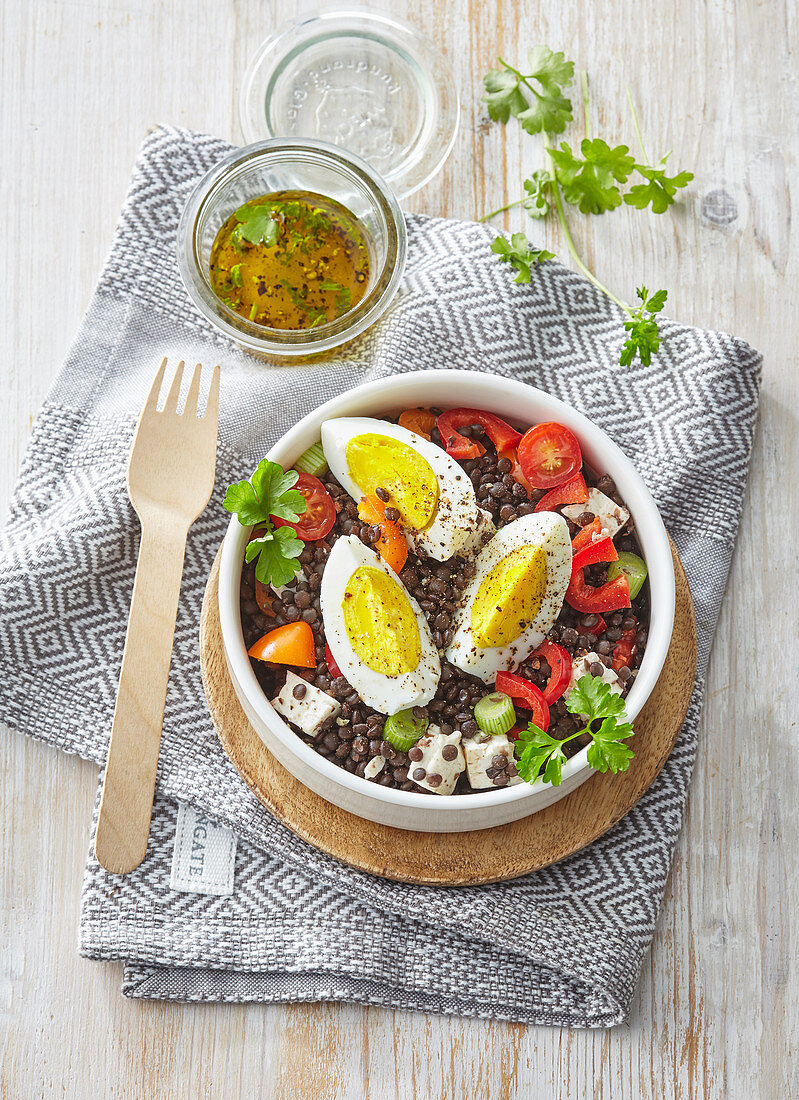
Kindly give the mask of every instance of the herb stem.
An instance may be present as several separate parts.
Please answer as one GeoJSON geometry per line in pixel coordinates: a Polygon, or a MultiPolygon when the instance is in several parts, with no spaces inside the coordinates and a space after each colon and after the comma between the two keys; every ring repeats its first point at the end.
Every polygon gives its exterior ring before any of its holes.
{"type": "Polygon", "coordinates": [[[482,223],[487,221],[499,214],[522,204],[525,200],[525,198],[520,199],[509,203],[479,218],[478,222],[482,223]]]}
{"type": "Polygon", "coordinates": [[[581,79],[583,95],[583,99],[585,126],[585,137],[590,140],[590,123],[589,106],[588,83],[588,77],[587,72],[584,68],[581,72],[581,79]]]}
{"type": "Polygon", "coordinates": [[[501,58],[498,58],[499,63],[503,65],[517,77],[517,87],[519,82],[523,84],[533,93],[540,102],[543,98],[537,90],[529,82],[528,78],[517,69],[512,66],[501,58]]]}
{"type": "Polygon", "coordinates": [[[650,163],[648,155],[646,151],[633,100],[630,87],[626,84],[626,92],[629,104],[634,127],[644,160],[647,165],[650,163]]]}
{"type": "MultiPolygon", "coordinates": [[[[582,260],[577,250],[570,232],[567,221],[559,184],[557,178],[553,183],[553,189],[558,217],[567,245],[579,269],[591,282],[597,288],[628,315],[632,319],[632,311],[629,306],[610,291],[590,270],[582,260]]],[[[548,146],[546,151],[551,152],[548,146]]]]}

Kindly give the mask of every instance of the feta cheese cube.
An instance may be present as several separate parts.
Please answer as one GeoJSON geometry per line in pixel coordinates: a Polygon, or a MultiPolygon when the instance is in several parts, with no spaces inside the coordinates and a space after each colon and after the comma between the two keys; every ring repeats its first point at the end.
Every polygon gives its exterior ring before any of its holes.
{"type": "Polygon", "coordinates": [[[469,739],[463,743],[468,779],[472,789],[480,789],[513,785],[525,781],[516,773],[514,747],[507,734],[490,736],[487,741],[469,739]],[[497,784],[493,781],[508,769],[512,775],[509,782],[497,784]],[[494,775],[486,774],[490,768],[494,775]]]}
{"type": "Polygon", "coordinates": [[[271,701],[273,708],[285,718],[301,729],[306,734],[311,737],[315,736],[321,726],[327,719],[338,715],[341,708],[340,703],[324,692],[300,677],[293,672],[289,671],[284,685],[277,696],[271,701]],[[300,698],[295,697],[294,690],[300,685],[305,689],[300,698]]]}
{"type": "Polygon", "coordinates": [[[375,756],[369,760],[364,769],[364,777],[370,780],[376,778],[382,771],[385,765],[385,759],[381,756],[375,756]]]}
{"type": "Polygon", "coordinates": [[[584,512],[592,512],[600,521],[602,527],[599,538],[614,537],[629,521],[630,515],[628,511],[596,488],[589,489],[587,501],[583,504],[568,505],[562,508],[563,515],[574,522],[584,512]]]}
{"type": "Polygon", "coordinates": [[[441,795],[452,795],[459,776],[464,770],[466,765],[461,743],[461,735],[459,730],[445,736],[438,726],[430,725],[426,735],[418,740],[409,753],[411,757],[408,769],[408,778],[418,785],[431,792],[441,795]]]}
{"type": "Polygon", "coordinates": [[[602,665],[601,679],[609,686],[612,692],[621,695],[623,688],[622,682],[616,671],[605,666],[597,653],[592,651],[573,660],[571,679],[565,694],[573,690],[580,678],[585,675],[591,675],[591,665],[595,663],[602,665]]]}

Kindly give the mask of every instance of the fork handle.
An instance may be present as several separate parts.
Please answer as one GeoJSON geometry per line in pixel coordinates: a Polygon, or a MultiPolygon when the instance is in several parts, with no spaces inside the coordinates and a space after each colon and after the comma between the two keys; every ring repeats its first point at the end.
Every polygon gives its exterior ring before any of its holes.
{"type": "Polygon", "coordinates": [[[147,849],[165,702],[181,583],[187,531],[166,522],[144,524],[138,559],[95,840],[95,851],[98,861],[107,871],[117,874],[129,873],[142,862],[147,849]]]}

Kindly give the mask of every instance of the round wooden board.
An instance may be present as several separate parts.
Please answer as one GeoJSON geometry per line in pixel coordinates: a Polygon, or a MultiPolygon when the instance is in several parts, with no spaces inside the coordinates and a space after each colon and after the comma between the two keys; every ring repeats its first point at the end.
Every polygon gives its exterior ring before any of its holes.
{"type": "Polygon", "coordinates": [[[218,608],[218,555],[207,584],[201,615],[200,650],[203,683],[210,710],[220,741],[240,774],[259,799],[283,823],[316,848],[360,870],[399,881],[423,884],[454,885],[481,884],[511,879],[545,867],[579,851],[605,833],[631,809],[653,782],[669,755],[684,720],[692,693],[697,659],[695,623],[689,585],[678,556],[672,544],[677,593],[675,623],[671,646],[657,686],[635,723],[635,756],[628,771],[618,775],[597,773],[560,801],[519,821],[498,827],[465,833],[428,833],[403,830],[367,821],[334,806],[299,782],[272,756],[247,719],[234,692],[224,658],[218,608]]]}

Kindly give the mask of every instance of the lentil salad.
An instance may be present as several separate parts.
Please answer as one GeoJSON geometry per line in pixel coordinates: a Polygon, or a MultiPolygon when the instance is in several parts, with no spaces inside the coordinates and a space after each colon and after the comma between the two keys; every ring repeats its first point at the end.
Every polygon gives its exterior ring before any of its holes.
{"type": "Polygon", "coordinates": [[[481,510],[491,517],[492,529],[479,532],[481,546],[522,518],[553,509],[567,526],[576,563],[581,547],[589,562],[578,569],[581,584],[562,603],[542,642],[516,662],[514,673],[498,672],[494,693],[484,680],[449,661],[448,654],[465,591],[474,585],[479,548],[438,561],[402,540],[402,561],[397,559],[385,533],[402,519],[392,494],[382,484],[374,486],[372,511],[351,496],[331,471],[317,466],[318,478],[303,473],[307,500],[308,477],[318,484],[313,512],[318,521],[321,498],[330,500],[323,536],[306,539],[297,558],[298,572],[286,585],[270,586],[256,578],[256,560],[246,562],[242,571],[240,601],[243,634],[259,684],[296,734],[321,755],[358,776],[399,790],[462,794],[521,781],[512,749],[519,729],[488,730],[474,712],[489,695],[506,693],[519,708],[532,707],[534,723],[562,741],[565,758],[573,755],[592,740],[589,732],[579,734],[584,722],[565,705],[576,669],[610,684],[624,698],[634,680],[646,647],[649,616],[648,586],[633,523],[611,479],[571,460],[567,445],[559,473],[532,486],[523,473],[534,466],[523,436],[509,428],[518,445],[510,448],[497,425],[505,423],[484,413],[485,424],[470,409],[465,420],[436,410],[407,410],[398,419],[455,459],[481,510]],[[405,742],[383,710],[368,704],[340,671],[328,645],[321,596],[325,567],[336,543],[351,538],[387,559],[422,615],[441,663],[433,697],[407,710],[413,734],[405,742]],[[301,624],[312,638],[312,654],[304,667],[269,659],[268,651],[256,656],[260,641],[301,624]],[[591,610],[592,592],[626,585],[627,605],[609,611],[591,610]],[[322,696],[336,704],[311,732],[300,713],[322,696]],[[609,543],[613,554],[593,554],[592,548],[609,543]],[[617,527],[608,540],[607,524],[614,510],[617,527]],[[599,500],[601,516],[591,509],[591,499],[599,500]],[[445,788],[457,768],[451,791],[445,788]],[[638,562],[639,577],[628,564],[638,562]],[[626,573],[618,564],[628,558],[626,573]],[[579,477],[583,489],[571,485],[579,477]]]}

